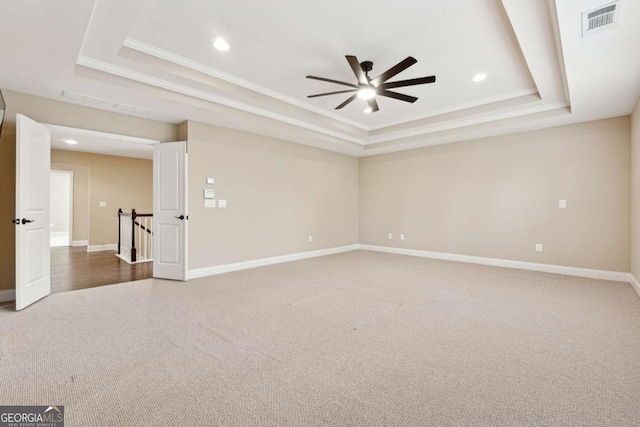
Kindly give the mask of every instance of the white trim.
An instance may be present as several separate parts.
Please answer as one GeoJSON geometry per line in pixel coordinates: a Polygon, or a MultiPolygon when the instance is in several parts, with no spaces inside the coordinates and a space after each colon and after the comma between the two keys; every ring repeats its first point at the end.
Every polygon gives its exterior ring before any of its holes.
{"type": "Polygon", "coordinates": [[[4,290],[0,290],[0,303],[12,301],[15,301],[15,289],[8,289],[4,290]]]}
{"type": "Polygon", "coordinates": [[[240,262],[196,269],[189,270],[187,276],[189,280],[202,277],[220,274],[235,271],[270,265],[311,258],[340,253],[347,252],[359,249],[359,244],[345,246],[305,252],[291,254],[273,257],[240,262]]]}
{"type": "Polygon", "coordinates": [[[91,245],[87,246],[87,252],[109,251],[117,251],[117,244],[105,244],[103,245],[91,245]]]}
{"type": "Polygon", "coordinates": [[[87,136],[114,140],[143,145],[152,145],[161,142],[158,140],[136,137],[126,135],[116,134],[71,127],[43,123],[43,125],[49,128],[54,133],[74,134],[80,136],[87,136]]]}
{"type": "Polygon", "coordinates": [[[632,275],[634,274],[629,273],[629,282],[632,287],[635,291],[637,294],[639,298],[640,296],[640,284],[637,279],[632,275]]]}
{"type": "MultiPolygon", "coordinates": [[[[482,98],[448,107],[432,110],[427,113],[413,115],[406,118],[389,122],[376,126],[370,128],[370,131],[382,130],[386,128],[401,125],[415,121],[435,117],[446,114],[459,112],[465,110],[477,107],[481,107],[498,102],[507,101],[525,96],[539,94],[538,90],[535,88],[524,89],[502,94],[482,98]]],[[[541,99],[532,102],[540,102],[541,99]]],[[[512,109],[513,107],[508,108],[512,109]]]]}
{"type": "Polygon", "coordinates": [[[124,261],[129,264],[139,264],[154,261],[151,259],[146,259],[138,260],[134,262],[130,261],[131,260],[121,254],[116,254],[116,256],[124,261]]]}
{"type": "Polygon", "coordinates": [[[72,241],[71,244],[72,247],[88,246],[89,241],[87,240],[79,240],[77,241],[72,241]]]}
{"type": "Polygon", "coordinates": [[[128,38],[124,41],[123,46],[175,64],[228,82],[233,84],[262,94],[278,100],[307,110],[350,125],[366,131],[371,130],[365,125],[357,122],[326,111],[313,105],[298,100],[294,98],[248,81],[206,65],[165,50],[131,38],[128,38]]]}
{"type": "Polygon", "coordinates": [[[360,244],[360,249],[365,250],[436,259],[503,267],[558,274],[597,279],[624,282],[629,282],[629,273],[604,270],[600,270],[538,263],[472,256],[456,254],[426,251],[419,250],[360,244]]]}
{"type": "Polygon", "coordinates": [[[567,102],[549,103],[545,103],[541,101],[537,101],[518,107],[513,107],[496,112],[495,110],[477,114],[473,114],[451,120],[447,120],[440,123],[430,124],[425,126],[409,128],[404,130],[381,134],[377,136],[369,137],[365,146],[386,142],[400,140],[406,138],[420,136],[429,136],[430,134],[449,130],[464,131],[466,127],[484,124],[489,124],[500,121],[565,108],[570,106],[567,102]]]}
{"type": "Polygon", "coordinates": [[[243,111],[272,119],[343,140],[353,142],[363,146],[366,143],[363,139],[334,131],[277,113],[211,94],[207,92],[195,89],[121,67],[87,57],[82,56],[78,58],[77,64],[89,68],[157,87],[187,96],[226,106],[243,111]]]}

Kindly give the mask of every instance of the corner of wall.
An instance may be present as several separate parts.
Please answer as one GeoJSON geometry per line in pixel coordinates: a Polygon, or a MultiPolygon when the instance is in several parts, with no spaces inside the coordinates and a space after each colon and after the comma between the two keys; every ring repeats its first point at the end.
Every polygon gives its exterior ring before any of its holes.
{"type": "Polygon", "coordinates": [[[631,266],[631,274],[634,279],[640,276],[640,180],[640,99],[639,97],[631,114],[631,157],[631,192],[630,196],[631,200],[630,230],[631,236],[630,242],[631,266]]]}

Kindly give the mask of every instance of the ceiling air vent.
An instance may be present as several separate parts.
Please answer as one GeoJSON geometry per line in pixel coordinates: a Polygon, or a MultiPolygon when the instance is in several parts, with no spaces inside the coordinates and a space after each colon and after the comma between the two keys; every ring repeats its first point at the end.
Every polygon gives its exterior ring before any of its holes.
{"type": "Polygon", "coordinates": [[[151,113],[152,110],[146,108],[128,104],[118,103],[114,105],[116,108],[131,112],[142,114],[147,114],[151,113]]]}
{"type": "Polygon", "coordinates": [[[601,32],[606,30],[613,29],[617,27],[618,18],[617,13],[619,9],[617,1],[587,12],[582,13],[582,37],[584,38],[601,32]]]}

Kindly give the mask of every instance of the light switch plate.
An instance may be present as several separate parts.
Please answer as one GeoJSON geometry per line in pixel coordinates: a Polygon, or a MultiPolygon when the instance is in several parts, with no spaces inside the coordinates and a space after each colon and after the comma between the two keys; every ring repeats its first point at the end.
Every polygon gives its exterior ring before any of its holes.
{"type": "Polygon", "coordinates": [[[107,202],[105,201],[100,201],[99,203],[99,207],[102,208],[106,208],[107,206],[107,202]]]}
{"type": "Polygon", "coordinates": [[[204,207],[207,208],[215,208],[216,206],[216,200],[214,199],[205,199],[204,202],[204,207]]]}
{"type": "Polygon", "coordinates": [[[218,208],[225,208],[227,207],[226,200],[218,200],[218,208]]]}
{"type": "Polygon", "coordinates": [[[405,240],[405,235],[404,234],[400,234],[400,240],[404,240],[403,241],[405,240]]]}
{"type": "Polygon", "coordinates": [[[536,244],[535,247],[536,252],[542,252],[543,248],[542,244],[536,244]]]}
{"type": "Polygon", "coordinates": [[[391,240],[393,239],[393,235],[392,233],[388,233],[388,239],[391,240]]]}
{"type": "Polygon", "coordinates": [[[567,203],[566,200],[559,200],[559,208],[561,209],[565,209],[567,207],[567,203]]]}
{"type": "Polygon", "coordinates": [[[215,179],[213,178],[207,178],[206,181],[207,184],[211,185],[215,184],[215,179]]]}
{"type": "Polygon", "coordinates": [[[214,199],[215,197],[215,193],[213,189],[204,189],[203,194],[204,192],[204,199],[214,199]]]}

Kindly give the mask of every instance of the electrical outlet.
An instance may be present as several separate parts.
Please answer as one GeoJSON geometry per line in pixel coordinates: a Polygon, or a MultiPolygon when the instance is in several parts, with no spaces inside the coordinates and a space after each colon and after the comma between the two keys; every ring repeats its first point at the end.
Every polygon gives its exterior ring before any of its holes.
{"type": "Polygon", "coordinates": [[[308,242],[312,242],[313,241],[313,237],[314,236],[310,235],[308,237],[308,242]]]}
{"type": "Polygon", "coordinates": [[[393,239],[393,235],[392,233],[388,233],[388,239],[391,240],[393,239]]]}
{"type": "Polygon", "coordinates": [[[543,247],[542,244],[536,244],[535,247],[536,252],[541,252],[543,251],[543,247]]]}
{"type": "Polygon", "coordinates": [[[559,207],[560,209],[564,209],[567,208],[567,204],[566,200],[559,200],[559,207]]]}
{"type": "Polygon", "coordinates": [[[226,208],[227,206],[226,200],[218,200],[218,208],[226,208]]]}
{"type": "Polygon", "coordinates": [[[404,241],[405,239],[405,235],[403,234],[400,235],[400,240],[404,241]]]}

